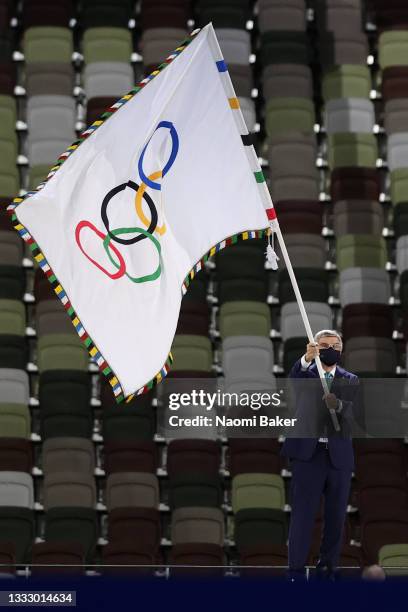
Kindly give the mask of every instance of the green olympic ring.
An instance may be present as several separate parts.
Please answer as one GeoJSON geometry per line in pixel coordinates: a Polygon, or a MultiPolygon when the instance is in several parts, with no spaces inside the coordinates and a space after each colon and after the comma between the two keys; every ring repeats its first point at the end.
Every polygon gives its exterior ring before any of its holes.
{"type": "MultiPolygon", "coordinates": [[[[135,283],[142,283],[155,280],[161,275],[161,246],[158,240],[150,233],[142,228],[136,227],[132,228],[118,228],[109,232],[114,236],[121,234],[126,234],[139,232],[152,241],[157,250],[159,257],[159,263],[157,269],[151,274],[139,277],[132,277],[127,272],[125,273],[129,280],[135,283]]],[[[104,248],[112,264],[119,270],[120,264],[115,262],[111,254],[109,247],[111,241],[111,237],[108,233],[103,242],[104,248]]]]}

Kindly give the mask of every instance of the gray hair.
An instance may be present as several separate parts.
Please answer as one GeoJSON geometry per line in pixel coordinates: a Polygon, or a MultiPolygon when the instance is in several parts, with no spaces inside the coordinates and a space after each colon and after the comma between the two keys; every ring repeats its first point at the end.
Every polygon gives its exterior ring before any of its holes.
{"type": "Polygon", "coordinates": [[[342,338],[340,334],[336,330],[324,329],[326,330],[321,330],[316,333],[314,337],[315,342],[318,342],[321,338],[333,336],[337,337],[342,346],[343,345],[342,338]]]}

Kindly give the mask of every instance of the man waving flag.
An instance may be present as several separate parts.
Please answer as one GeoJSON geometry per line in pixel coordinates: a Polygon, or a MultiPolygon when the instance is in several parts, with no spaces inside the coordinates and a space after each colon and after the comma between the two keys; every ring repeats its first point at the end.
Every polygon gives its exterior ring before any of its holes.
{"type": "Polygon", "coordinates": [[[15,227],[30,246],[34,257],[47,275],[79,334],[102,371],[108,376],[118,401],[146,390],[167,374],[171,359],[169,355],[177,324],[182,296],[192,278],[209,256],[234,241],[237,235],[246,238],[262,237],[275,218],[269,194],[212,27],[209,25],[183,43],[159,68],[115,104],[64,153],[37,190],[15,200],[10,208],[15,227]]]}

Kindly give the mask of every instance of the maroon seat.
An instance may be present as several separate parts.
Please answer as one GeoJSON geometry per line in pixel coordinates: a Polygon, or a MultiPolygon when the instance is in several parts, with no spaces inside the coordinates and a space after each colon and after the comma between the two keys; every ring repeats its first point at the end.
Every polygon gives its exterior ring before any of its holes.
{"type": "Polygon", "coordinates": [[[162,3],[157,3],[149,4],[143,3],[141,15],[142,29],[144,30],[152,28],[168,27],[173,28],[187,28],[187,22],[189,18],[189,14],[182,2],[179,5],[169,4],[163,1],[162,3]]]}
{"type": "Polygon", "coordinates": [[[10,62],[0,62],[0,95],[5,95],[12,96],[14,92],[14,88],[16,80],[16,74],[15,65],[10,62]]]}
{"type": "Polygon", "coordinates": [[[152,575],[157,567],[160,563],[160,559],[154,554],[148,552],[140,548],[137,543],[127,540],[110,542],[103,548],[102,557],[103,566],[101,568],[104,574],[119,575],[152,575]]]}
{"type": "Polygon", "coordinates": [[[84,554],[82,545],[76,542],[52,542],[34,543],[32,550],[32,575],[47,574],[62,574],[67,575],[82,573],[84,572],[84,554]]]}
{"type": "Polygon", "coordinates": [[[408,97],[408,66],[392,66],[384,69],[382,75],[382,95],[385,102],[392,99],[408,97]]]}
{"type": "MultiPolygon", "coordinates": [[[[100,395],[102,407],[105,408],[115,407],[119,408],[112,390],[109,380],[104,376],[100,376],[101,390],[100,395]]],[[[132,406],[132,407],[137,405],[143,408],[151,407],[153,394],[149,392],[139,395],[135,396],[129,403],[122,404],[121,410],[125,411],[127,406],[132,406]]]]}
{"type": "Polygon", "coordinates": [[[15,554],[15,547],[14,543],[6,541],[0,541],[0,574],[15,574],[16,569],[15,566],[16,561],[15,554]]]}
{"type": "Polygon", "coordinates": [[[12,223],[10,214],[7,211],[7,206],[13,201],[8,197],[0,196],[0,231],[15,231],[13,227],[13,223],[12,223]]]}
{"type": "Polygon", "coordinates": [[[322,219],[323,209],[322,205],[319,201],[309,200],[287,200],[275,202],[274,205],[281,228],[284,233],[307,233],[320,234],[322,230],[322,219]]]}
{"type": "Polygon", "coordinates": [[[336,237],[348,234],[371,234],[381,236],[384,225],[384,212],[383,205],[377,201],[365,200],[345,200],[334,203],[333,216],[333,229],[336,237]]]}
{"type": "Polygon", "coordinates": [[[58,299],[51,284],[48,279],[48,278],[40,268],[38,268],[35,273],[34,280],[34,296],[37,304],[42,301],[53,300],[58,299]]]}
{"type": "Polygon", "coordinates": [[[215,544],[203,543],[190,543],[186,544],[180,544],[174,545],[169,556],[169,565],[184,566],[187,567],[171,567],[170,572],[171,576],[192,576],[196,577],[215,576],[223,576],[225,570],[221,567],[213,567],[225,565],[225,561],[223,548],[215,544]],[[204,566],[202,567],[192,567],[194,566],[204,566]]]}
{"type": "Polygon", "coordinates": [[[119,441],[107,441],[104,447],[105,463],[105,471],[107,475],[113,473],[130,472],[128,471],[139,472],[156,473],[158,463],[157,448],[153,441],[143,440],[121,440],[119,441]]]}
{"type": "Polygon", "coordinates": [[[145,551],[152,554],[156,554],[159,550],[161,535],[160,514],[158,510],[153,508],[125,508],[113,509],[108,516],[108,538],[109,542],[120,542],[128,540],[131,542],[137,542],[140,550],[145,551]]]}
{"type": "Polygon", "coordinates": [[[169,476],[182,474],[187,472],[211,475],[217,475],[220,467],[221,451],[219,443],[213,440],[188,439],[172,440],[168,445],[167,458],[167,469],[169,476]]]}
{"type": "Polygon", "coordinates": [[[358,199],[374,200],[378,200],[380,193],[380,177],[378,172],[375,168],[352,167],[343,167],[339,168],[335,168],[331,174],[331,186],[330,188],[332,201],[358,199]]]}
{"type": "Polygon", "coordinates": [[[408,487],[402,480],[399,485],[395,484],[385,485],[387,484],[378,485],[374,484],[362,485],[359,489],[357,499],[358,506],[361,517],[367,518],[371,516],[386,516],[389,508],[399,508],[405,511],[408,517],[408,487]]]}
{"type": "Polygon", "coordinates": [[[288,552],[286,546],[269,544],[265,543],[266,544],[250,547],[241,548],[239,561],[240,565],[249,566],[240,569],[240,575],[244,577],[285,576],[288,560],[288,552]],[[252,567],[254,566],[271,566],[269,567],[252,567]]]}
{"type": "Polygon", "coordinates": [[[210,315],[208,305],[205,303],[190,301],[184,301],[182,304],[177,327],[176,334],[188,334],[208,336],[210,321],[210,315]]]}
{"type": "Polygon", "coordinates": [[[0,438],[0,471],[10,471],[31,472],[33,465],[33,456],[32,445],[29,440],[18,438],[0,438]]]}
{"type": "Polygon", "coordinates": [[[359,487],[366,485],[373,484],[379,485],[384,484],[388,485],[393,484],[399,485],[401,483],[403,487],[406,482],[406,463],[403,453],[387,452],[373,452],[361,454],[356,454],[355,461],[355,473],[357,482],[359,487]]]}
{"type": "Polygon", "coordinates": [[[69,27],[69,22],[73,14],[72,2],[68,0],[59,1],[58,3],[48,0],[37,0],[34,2],[25,2],[23,6],[22,23],[24,28],[40,26],[69,27]]]}
{"type": "Polygon", "coordinates": [[[250,438],[231,438],[229,441],[229,469],[231,477],[235,476],[242,473],[272,473],[279,474],[282,468],[282,459],[279,454],[280,450],[279,442],[275,439],[269,438],[258,438],[254,439],[250,438]]]}
{"type": "Polygon", "coordinates": [[[362,558],[364,565],[370,565],[378,563],[378,553],[380,548],[384,545],[402,543],[408,543],[408,517],[406,511],[402,511],[398,508],[394,509],[390,508],[386,515],[378,516],[370,516],[361,520],[361,546],[362,558]]]}
{"type": "Polygon", "coordinates": [[[109,97],[95,97],[88,100],[86,116],[86,120],[87,126],[91,125],[95,121],[99,119],[101,115],[111,107],[117,100],[117,98],[109,97]]]}
{"type": "Polygon", "coordinates": [[[338,566],[342,568],[341,573],[342,576],[350,576],[350,577],[359,575],[361,571],[362,564],[360,548],[347,543],[343,547],[339,557],[338,566]]]}
{"type": "Polygon", "coordinates": [[[356,303],[345,306],[343,310],[342,329],[344,341],[356,336],[371,336],[392,338],[392,335],[394,327],[392,307],[386,304],[370,303],[356,303]]]}

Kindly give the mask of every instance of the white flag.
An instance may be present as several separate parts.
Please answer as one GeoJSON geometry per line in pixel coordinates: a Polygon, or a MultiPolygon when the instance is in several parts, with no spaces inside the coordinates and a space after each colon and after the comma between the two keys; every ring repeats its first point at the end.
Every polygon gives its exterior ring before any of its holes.
{"type": "Polygon", "coordinates": [[[255,151],[252,145],[213,28],[209,25],[186,41],[154,72],[114,105],[108,114],[85,131],[79,141],[66,151],[37,190],[15,200],[11,207],[15,227],[31,246],[35,258],[49,278],[91,355],[110,381],[117,400],[145,391],[164,377],[170,366],[169,354],[177,325],[182,295],[189,281],[207,258],[242,234],[241,238],[261,236],[274,218],[272,204],[255,151]]]}

